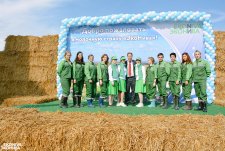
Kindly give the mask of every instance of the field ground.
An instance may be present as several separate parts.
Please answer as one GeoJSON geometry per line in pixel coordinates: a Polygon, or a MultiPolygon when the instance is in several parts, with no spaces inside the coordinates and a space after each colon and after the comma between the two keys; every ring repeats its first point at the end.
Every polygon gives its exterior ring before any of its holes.
{"type": "MultiPolygon", "coordinates": [[[[145,115],[143,114],[150,115],[161,115],[159,114],[165,115],[184,114],[192,114],[211,115],[215,115],[220,114],[225,115],[225,107],[223,107],[213,104],[209,104],[208,107],[208,112],[206,113],[199,111],[190,110],[192,111],[186,111],[181,109],[177,111],[172,108],[174,106],[170,103],[170,107],[166,110],[159,107],[158,103],[156,108],[150,108],[146,106],[150,103],[145,103],[145,106],[142,108],[138,108],[134,106],[129,105],[128,107],[115,107],[117,106],[102,108],[98,107],[98,101],[94,101],[94,103],[96,107],[95,108],[91,108],[87,107],[87,105],[86,101],[82,101],[82,104],[85,106],[81,108],[76,108],[70,107],[65,109],[59,108],[59,101],[54,101],[52,102],[45,103],[39,104],[32,104],[34,105],[29,104],[25,105],[17,106],[19,108],[35,108],[42,112],[46,111],[53,112],[59,111],[68,112],[98,112],[118,114],[137,115],[145,115]]],[[[69,106],[73,105],[72,104],[72,100],[69,100],[69,106]]],[[[197,104],[193,104],[194,108],[198,105],[197,104]]],[[[181,107],[185,105],[181,104],[181,107]]],[[[107,104],[107,102],[104,103],[107,104]]]]}

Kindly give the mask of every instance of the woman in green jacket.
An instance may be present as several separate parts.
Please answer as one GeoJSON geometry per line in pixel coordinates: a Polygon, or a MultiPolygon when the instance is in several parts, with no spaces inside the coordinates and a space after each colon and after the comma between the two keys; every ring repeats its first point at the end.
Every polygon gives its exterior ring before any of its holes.
{"type": "Polygon", "coordinates": [[[93,60],[94,62],[94,57],[91,53],[88,57],[88,62],[85,63],[85,75],[86,91],[86,98],[88,103],[88,107],[94,108],[92,107],[94,107],[93,102],[94,97],[95,99],[96,94],[96,90],[97,74],[97,68],[94,63],[93,60]]]}
{"type": "Polygon", "coordinates": [[[184,52],[182,55],[181,73],[182,90],[186,105],[185,106],[183,109],[186,110],[192,110],[192,102],[191,98],[192,82],[192,62],[190,57],[188,53],[184,52]]]}
{"type": "Polygon", "coordinates": [[[68,97],[70,93],[70,90],[72,78],[72,62],[70,60],[71,56],[71,52],[70,51],[66,51],[64,56],[65,58],[65,59],[61,61],[58,67],[58,68],[57,72],[60,78],[60,80],[63,92],[62,95],[60,105],[60,107],[67,108],[68,106],[68,102],[67,104],[68,97]]]}
{"type": "Polygon", "coordinates": [[[109,80],[108,92],[109,98],[109,107],[113,105],[113,100],[114,96],[118,95],[118,89],[119,73],[117,63],[117,59],[114,55],[111,59],[112,61],[108,68],[109,80]]]}
{"type": "Polygon", "coordinates": [[[103,54],[101,58],[101,62],[98,64],[97,69],[97,75],[100,87],[99,105],[99,107],[105,107],[104,104],[104,98],[105,100],[107,96],[108,84],[108,59],[109,59],[107,54],[103,54]]]}
{"type": "Polygon", "coordinates": [[[148,59],[148,63],[149,65],[147,66],[146,73],[146,94],[148,99],[151,103],[151,104],[147,106],[151,108],[156,106],[155,100],[156,90],[156,85],[157,73],[156,68],[154,64],[154,62],[155,62],[153,57],[149,57],[148,59]]]}
{"type": "Polygon", "coordinates": [[[138,93],[139,99],[139,103],[135,106],[138,107],[142,107],[144,106],[143,101],[143,93],[146,93],[145,79],[146,77],[146,71],[145,67],[141,64],[141,58],[138,57],[136,60],[135,71],[136,82],[135,87],[135,93],[138,93]]]}
{"type": "Polygon", "coordinates": [[[75,59],[73,63],[73,105],[72,107],[80,108],[81,106],[81,99],[82,93],[84,82],[85,75],[84,72],[84,68],[83,53],[79,51],[77,54],[75,59]]]}
{"type": "Polygon", "coordinates": [[[128,106],[124,103],[124,95],[126,91],[126,74],[127,72],[125,64],[125,60],[126,60],[125,56],[122,56],[120,59],[120,63],[118,67],[119,75],[119,79],[118,94],[118,101],[117,106],[121,106],[124,107],[128,106]]]}

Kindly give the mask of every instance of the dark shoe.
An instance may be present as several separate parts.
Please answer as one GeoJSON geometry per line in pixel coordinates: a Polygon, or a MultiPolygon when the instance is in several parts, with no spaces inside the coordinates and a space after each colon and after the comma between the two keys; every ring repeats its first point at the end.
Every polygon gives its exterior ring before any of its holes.
{"type": "Polygon", "coordinates": [[[68,104],[67,99],[68,101],[68,97],[65,97],[63,104],[63,108],[68,108],[68,104]]]}
{"type": "Polygon", "coordinates": [[[174,98],[174,108],[175,110],[179,110],[179,98],[180,97],[176,96],[174,98]]]}
{"type": "Polygon", "coordinates": [[[192,110],[192,101],[186,101],[186,106],[182,109],[185,110],[192,110]]]}
{"type": "Polygon", "coordinates": [[[204,102],[200,101],[198,106],[195,110],[195,111],[199,111],[203,110],[203,103],[204,102]]]}
{"type": "Polygon", "coordinates": [[[62,95],[59,106],[61,109],[64,105],[64,101],[65,97],[63,96],[62,95]]]}
{"type": "Polygon", "coordinates": [[[78,106],[80,107],[84,107],[81,103],[81,96],[78,96],[78,106]]]}
{"type": "Polygon", "coordinates": [[[202,111],[205,112],[207,112],[207,104],[204,100],[203,104],[203,108],[202,111]]]}
{"type": "Polygon", "coordinates": [[[163,100],[164,104],[162,107],[164,109],[168,109],[168,103],[167,96],[163,96],[163,100]]]}
{"type": "Polygon", "coordinates": [[[70,107],[75,107],[75,109],[78,105],[78,101],[77,96],[74,96],[73,99],[73,105],[70,107]]]}

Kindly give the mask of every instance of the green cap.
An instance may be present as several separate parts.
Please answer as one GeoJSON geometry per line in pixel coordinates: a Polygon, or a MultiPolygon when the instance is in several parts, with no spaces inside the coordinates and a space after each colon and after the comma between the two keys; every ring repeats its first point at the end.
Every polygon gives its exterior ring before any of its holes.
{"type": "Polygon", "coordinates": [[[123,56],[119,59],[122,60],[126,60],[125,56],[123,56]]]}
{"type": "Polygon", "coordinates": [[[141,61],[141,59],[142,58],[138,57],[136,58],[136,62],[137,60],[141,61]]]}
{"type": "Polygon", "coordinates": [[[110,59],[113,60],[117,60],[117,58],[118,57],[114,56],[110,59]]]}

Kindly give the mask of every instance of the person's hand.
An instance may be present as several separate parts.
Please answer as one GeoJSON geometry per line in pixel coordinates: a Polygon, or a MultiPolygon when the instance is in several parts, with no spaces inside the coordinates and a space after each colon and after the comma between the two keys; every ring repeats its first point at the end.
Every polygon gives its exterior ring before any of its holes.
{"type": "Polygon", "coordinates": [[[187,81],[185,81],[185,85],[188,85],[189,82],[187,81]]]}
{"type": "Polygon", "coordinates": [[[166,84],[166,88],[170,88],[169,82],[167,80],[166,84]]]}
{"type": "Polygon", "coordinates": [[[114,82],[112,80],[111,84],[112,82],[112,86],[114,86],[114,82]]]}
{"type": "Polygon", "coordinates": [[[90,83],[94,82],[90,79],[89,82],[90,83]]]}
{"type": "Polygon", "coordinates": [[[100,87],[103,83],[102,80],[100,80],[99,83],[100,87]]]}
{"type": "Polygon", "coordinates": [[[154,88],[156,85],[156,79],[154,79],[153,86],[154,88]]]}
{"type": "Polygon", "coordinates": [[[179,85],[179,80],[177,80],[176,83],[176,85],[179,85]]]}
{"type": "Polygon", "coordinates": [[[75,78],[73,81],[74,85],[76,82],[75,78]]]}

